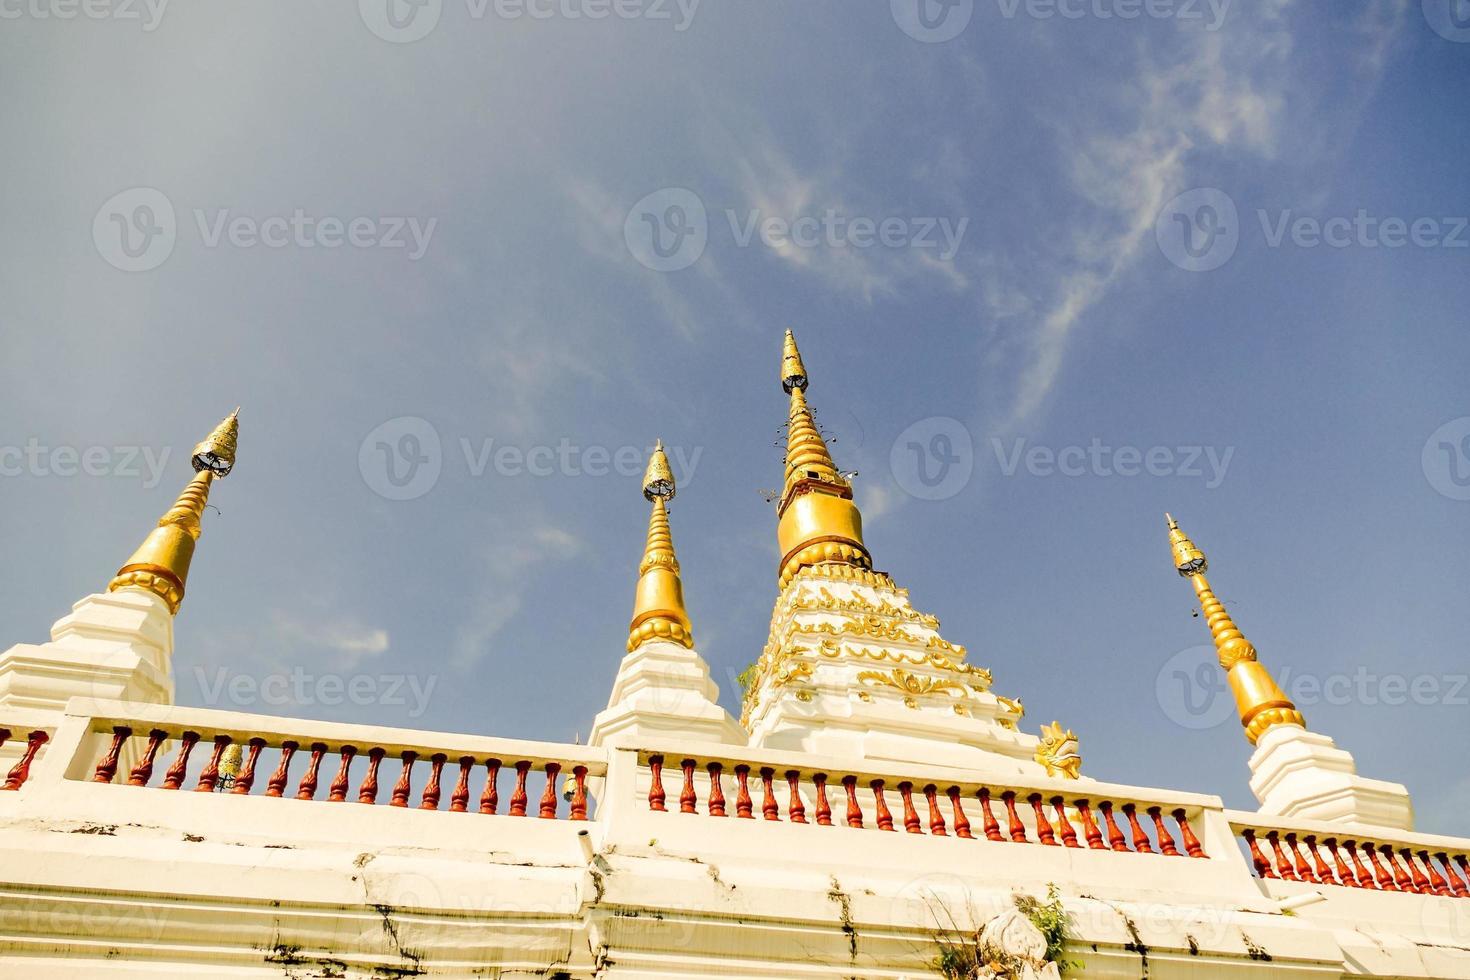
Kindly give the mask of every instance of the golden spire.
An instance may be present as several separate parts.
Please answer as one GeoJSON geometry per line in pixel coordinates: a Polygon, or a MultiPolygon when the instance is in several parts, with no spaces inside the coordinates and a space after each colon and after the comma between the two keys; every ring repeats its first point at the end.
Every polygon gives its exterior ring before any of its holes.
{"type": "Polygon", "coordinates": [[[1272,677],[1267,668],[1258,662],[1256,650],[1236,625],[1222,603],[1214,594],[1205,575],[1209,565],[1205,555],[1181,530],[1171,515],[1166,515],[1176,571],[1183,577],[1191,579],[1213,637],[1221,666],[1226,672],[1248,740],[1254,745],[1265,731],[1279,725],[1305,726],[1304,718],[1272,677]]]}
{"type": "Polygon", "coordinates": [[[127,587],[141,588],[158,594],[169,605],[171,612],[176,613],[183,599],[187,577],[196,542],[201,532],[201,520],[212,482],[229,474],[234,466],[238,436],[238,409],[220,423],[206,439],[195,447],[190,460],[196,473],[174,504],[159,521],[157,526],[123,566],[109,584],[108,592],[127,587]]]}
{"type": "Polygon", "coordinates": [[[660,439],[651,456],[643,483],[643,494],[652,504],[647,542],[641,563],[627,647],[629,653],[645,642],[656,639],[678,643],[688,648],[693,648],[692,630],[683,599],[679,565],[675,553],[668,519],[666,502],[675,496],[676,484],[660,439]]]}
{"type": "Polygon", "coordinates": [[[862,539],[861,515],[852,500],[852,487],[836,468],[826,444],[817,427],[804,394],[810,382],[791,330],[785,332],[780,382],[790,397],[785,483],[779,506],[778,540],[782,555],[777,585],[783,588],[801,568],[821,563],[839,563],[870,570],[872,561],[862,539]]]}

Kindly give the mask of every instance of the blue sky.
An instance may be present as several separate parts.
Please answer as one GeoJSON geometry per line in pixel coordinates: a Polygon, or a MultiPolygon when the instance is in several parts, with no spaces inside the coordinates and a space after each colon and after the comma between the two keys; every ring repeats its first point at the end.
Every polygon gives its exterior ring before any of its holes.
{"type": "Polygon", "coordinates": [[[563,740],[588,730],[621,658],[648,510],[626,460],[664,438],[683,486],[671,513],[697,639],[736,713],[733,676],[761,650],[775,593],[775,514],[759,491],[779,485],[785,400],[776,378],[781,331],[795,328],[813,378],[809,397],[856,482],[874,556],[1039,725],[1056,717],[1080,734],[1086,772],[1102,779],[1209,791],[1245,807],[1248,746],[1218,707],[1191,589],[1171,572],[1162,513],[1171,509],[1212,558],[1215,587],[1316,727],[1355,753],[1363,774],[1408,783],[1424,829],[1462,833],[1470,779],[1439,761],[1470,732],[1464,555],[1470,491],[1467,306],[1470,42],[1448,1],[1020,2],[916,2],[626,3],[599,20],[596,0],[533,5],[447,0],[425,6],[267,4],[98,7],[104,16],[59,19],[49,0],[26,0],[0,32],[0,127],[6,151],[0,244],[0,438],[8,583],[0,597],[6,642],[37,641],[78,596],[100,589],[186,480],[188,449],[236,404],[244,405],[239,467],[216,491],[176,634],[180,702],[442,730],[563,740]],[[308,684],[304,697],[266,695],[292,675],[370,679],[361,705],[308,684]],[[106,449],[75,476],[55,447],[106,449]]]}

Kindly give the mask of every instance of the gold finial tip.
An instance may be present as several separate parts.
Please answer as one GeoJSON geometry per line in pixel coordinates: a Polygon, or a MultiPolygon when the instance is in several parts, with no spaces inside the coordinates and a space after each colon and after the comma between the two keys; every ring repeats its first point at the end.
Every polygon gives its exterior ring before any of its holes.
{"type": "Polygon", "coordinates": [[[239,429],[238,420],[239,407],[233,413],[224,419],[210,434],[207,438],[196,446],[191,456],[191,464],[196,471],[201,472],[208,470],[218,477],[225,477],[231,472],[235,463],[239,429]]]}
{"type": "Polygon", "coordinates": [[[808,386],[808,376],[792,332],[789,328],[785,335],[781,367],[781,382],[784,391],[789,394],[795,389],[805,390],[808,386]]]}
{"type": "Polygon", "coordinates": [[[666,501],[672,500],[676,493],[676,484],[660,439],[650,456],[649,462],[643,481],[643,492],[646,499],[652,501],[656,498],[661,498],[666,501]]]}
{"type": "Polygon", "coordinates": [[[1178,526],[1177,522],[1170,513],[1166,512],[1166,523],[1171,530],[1177,530],[1178,526]]]}

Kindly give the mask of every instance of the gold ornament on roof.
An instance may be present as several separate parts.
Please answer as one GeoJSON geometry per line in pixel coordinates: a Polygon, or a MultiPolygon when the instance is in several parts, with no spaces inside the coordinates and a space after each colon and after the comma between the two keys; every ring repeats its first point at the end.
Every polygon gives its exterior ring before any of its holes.
{"type": "Polygon", "coordinates": [[[194,449],[190,462],[197,473],[147,538],[119,570],[108,586],[109,592],[124,588],[140,588],[160,596],[176,615],[184,597],[188,573],[197,540],[201,533],[201,521],[213,480],[228,476],[234,467],[238,440],[238,408],[213,430],[209,436],[194,449]]]}
{"type": "Polygon", "coordinates": [[[1051,725],[1043,725],[1040,731],[1040,743],[1033,758],[1044,767],[1048,776],[1072,779],[1079,779],[1082,759],[1078,751],[1078,739],[1071,730],[1063,730],[1058,722],[1054,721],[1051,725]]]}
{"type": "Polygon", "coordinates": [[[627,650],[631,652],[644,642],[662,640],[693,648],[692,630],[684,603],[679,565],[675,554],[667,512],[667,502],[676,495],[676,484],[660,439],[651,455],[642,488],[645,497],[652,504],[646,548],[640,565],[634,613],[630,623],[627,650]]]}
{"type": "Polygon", "coordinates": [[[950,679],[916,675],[902,668],[895,668],[890,671],[863,671],[858,673],[857,678],[859,682],[872,686],[884,686],[893,688],[907,695],[920,696],[943,693],[960,699],[967,696],[964,685],[950,679]]]}
{"type": "Polygon", "coordinates": [[[1209,565],[1205,555],[1181,530],[1172,516],[1166,514],[1170,543],[1176,570],[1193,584],[1217,650],[1218,659],[1234,695],[1240,719],[1249,742],[1254,745],[1264,732],[1279,725],[1295,725],[1305,728],[1304,717],[1281,689],[1265,666],[1259,663],[1256,650],[1236,625],[1224,605],[1213,592],[1205,575],[1209,565]]]}

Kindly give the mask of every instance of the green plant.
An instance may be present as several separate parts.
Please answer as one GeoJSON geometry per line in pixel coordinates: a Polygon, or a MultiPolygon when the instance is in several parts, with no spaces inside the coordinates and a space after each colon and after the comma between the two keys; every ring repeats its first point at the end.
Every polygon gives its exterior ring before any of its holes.
{"type": "Polygon", "coordinates": [[[748,700],[752,691],[759,679],[759,661],[748,664],[737,676],[737,683],[741,686],[742,701],[748,700]]]}
{"type": "Polygon", "coordinates": [[[1045,903],[1029,895],[1017,894],[1014,899],[1017,908],[1042,934],[1046,941],[1046,960],[1057,963],[1061,973],[1071,969],[1081,969],[1082,963],[1073,961],[1066,961],[1061,958],[1067,941],[1068,917],[1055,884],[1049,884],[1045,903]]]}

